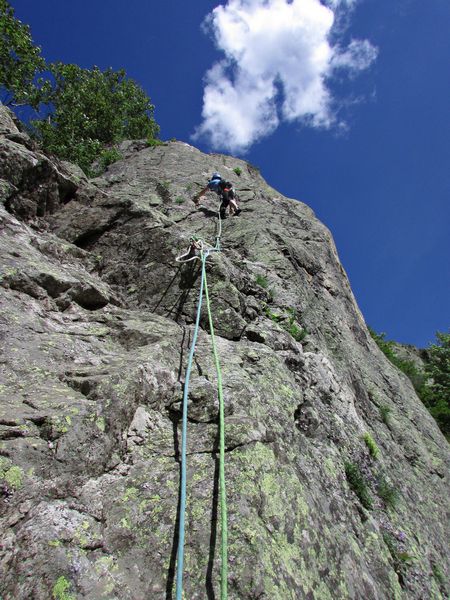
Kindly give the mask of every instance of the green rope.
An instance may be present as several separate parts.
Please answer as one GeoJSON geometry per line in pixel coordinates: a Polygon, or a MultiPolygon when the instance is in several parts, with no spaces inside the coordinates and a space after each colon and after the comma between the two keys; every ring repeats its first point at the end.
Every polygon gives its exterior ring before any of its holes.
{"type": "Polygon", "coordinates": [[[222,383],[222,376],[219,358],[215,341],[214,329],[211,312],[208,288],[205,267],[205,263],[203,263],[203,274],[205,297],[208,315],[211,339],[217,375],[217,380],[219,403],[219,430],[220,434],[219,471],[219,484],[220,498],[221,520],[221,600],[227,600],[227,576],[228,572],[227,515],[226,489],[225,482],[225,429],[224,406],[222,383]]]}
{"type": "Polygon", "coordinates": [[[181,465],[180,498],[179,513],[179,530],[177,560],[176,595],[176,600],[182,600],[183,594],[183,574],[184,552],[185,526],[186,498],[186,460],[187,438],[187,426],[188,398],[190,377],[195,349],[199,328],[203,294],[204,275],[203,277],[205,264],[208,253],[205,254],[201,253],[202,267],[202,276],[200,286],[199,296],[195,326],[190,351],[186,373],[183,396],[182,415],[182,433],[181,456],[180,455],[181,465]]]}
{"type": "Polygon", "coordinates": [[[215,247],[208,247],[204,252],[204,246],[201,241],[200,259],[202,263],[202,271],[195,326],[190,351],[186,373],[183,398],[182,423],[181,466],[178,549],[177,556],[176,600],[183,600],[183,574],[186,502],[186,463],[188,399],[189,385],[195,348],[199,329],[201,311],[204,289],[207,308],[211,339],[217,375],[219,404],[219,421],[220,441],[219,464],[219,478],[221,521],[221,600],[227,600],[228,549],[227,538],[227,512],[225,478],[225,431],[224,404],[222,384],[222,374],[215,340],[206,273],[206,260],[211,252],[220,252],[220,242],[222,230],[222,221],[219,210],[218,228],[215,247]]]}

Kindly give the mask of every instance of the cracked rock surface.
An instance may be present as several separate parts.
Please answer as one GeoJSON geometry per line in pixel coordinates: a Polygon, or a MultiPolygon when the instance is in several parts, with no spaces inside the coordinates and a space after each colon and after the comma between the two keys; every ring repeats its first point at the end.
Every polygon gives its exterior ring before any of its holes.
{"type": "MultiPolygon", "coordinates": [[[[226,471],[229,518],[229,600],[419,599],[448,597],[448,544],[449,446],[405,377],[381,354],[366,328],[328,230],[305,204],[281,196],[246,162],[224,155],[207,155],[180,141],[148,149],[142,141],[122,143],[124,159],[110,166],[103,176],[89,181],[74,167],[43,155],[19,129],[8,111],[0,106],[0,342],[2,350],[0,361],[0,594],[3,600],[78,598],[119,600],[172,599],[177,541],[181,401],[200,281],[199,262],[180,264],[174,259],[185,251],[193,234],[213,243],[217,224],[217,199],[212,193],[197,210],[191,201],[213,170],[234,181],[241,200],[242,215],[223,222],[222,251],[208,259],[207,273],[224,383],[226,423],[226,471]],[[358,470],[372,503],[367,509],[349,478],[349,464],[358,470]],[[372,456],[363,436],[368,433],[380,451],[372,456]]],[[[189,397],[188,474],[185,593],[190,600],[219,598],[218,443],[216,375],[206,317],[203,313],[189,397]]]]}

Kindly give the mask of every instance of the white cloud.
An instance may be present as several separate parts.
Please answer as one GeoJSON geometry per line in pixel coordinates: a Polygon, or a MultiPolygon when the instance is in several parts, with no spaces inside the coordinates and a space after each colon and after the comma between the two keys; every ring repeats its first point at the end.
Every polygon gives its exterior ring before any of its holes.
{"type": "Polygon", "coordinates": [[[351,10],[356,0],[327,0],[326,5],[319,0],[228,0],[226,4],[217,6],[205,20],[205,30],[212,33],[218,48],[226,56],[206,72],[202,114],[203,120],[194,135],[195,139],[206,138],[214,148],[244,153],[253,143],[274,131],[281,121],[303,122],[316,127],[331,127],[334,123],[333,98],[327,83],[335,70],[344,68],[353,73],[366,68],[375,60],[377,50],[366,40],[354,40],[345,48],[332,44],[330,39],[336,17],[343,12],[351,10]]]}
{"type": "Polygon", "coordinates": [[[347,49],[341,52],[336,51],[332,59],[331,64],[333,68],[346,68],[350,70],[357,71],[363,70],[369,67],[372,62],[376,59],[378,53],[376,48],[370,44],[369,40],[358,41],[360,40],[352,40],[348,46],[347,49]]]}

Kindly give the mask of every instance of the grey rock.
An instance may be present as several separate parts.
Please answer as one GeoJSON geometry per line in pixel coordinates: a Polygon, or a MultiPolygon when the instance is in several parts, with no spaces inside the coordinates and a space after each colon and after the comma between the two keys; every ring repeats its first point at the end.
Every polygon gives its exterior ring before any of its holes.
{"type": "MultiPolygon", "coordinates": [[[[0,482],[1,504],[0,593],[4,598],[45,600],[56,597],[58,581],[67,598],[173,599],[179,472],[181,403],[200,283],[199,262],[179,264],[174,259],[185,251],[193,234],[213,244],[216,233],[217,198],[211,194],[197,210],[191,200],[214,169],[235,182],[243,211],[223,223],[222,250],[207,260],[207,275],[218,350],[223,372],[226,421],[226,471],[229,524],[229,600],[446,598],[448,594],[448,444],[416,395],[408,379],[388,362],[369,335],[328,230],[305,204],[280,196],[248,163],[228,156],[204,154],[186,143],[174,142],[151,148],[132,142],[123,145],[124,159],[110,166],[100,178],[88,181],[73,169],[6,137],[16,130],[9,113],[0,107],[2,201],[0,212],[2,270],[0,286],[0,482]],[[366,509],[344,475],[347,462],[357,465],[372,499],[373,510],[366,509]],[[382,479],[397,493],[397,505],[391,507],[380,487],[382,479]],[[362,438],[369,432],[380,450],[376,461],[362,438]],[[381,419],[380,406],[391,408],[388,425],[381,419]],[[267,289],[256,281],[257,274],[267,277],[267,289]]],[[[217,379],[207,318],[204,312],[189,390],[188,481],[185,594],[190,599],[219,597],[219,581],[217,379]]]]}

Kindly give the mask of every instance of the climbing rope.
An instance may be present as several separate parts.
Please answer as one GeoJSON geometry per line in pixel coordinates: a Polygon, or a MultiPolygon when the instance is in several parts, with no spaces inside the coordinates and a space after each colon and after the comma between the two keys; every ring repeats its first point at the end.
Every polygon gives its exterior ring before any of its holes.
{"type": "Polygon", "coordinates": [[[222,376],[215,338],[206,273],[206,261],[211,252],[220,252],[220,242],[222,229],[220,210],[214,248],[208,245],[202,240],[191,238],[191,246],[187,253],[175,259],[179,262],[187,262],[197,259],[201,260],[202,265],[200,286],[194,330],[187,366],[184,388],[182,408],[181,476],[180,481],[179,526],[177,561],[176,592],[176,600],[183,600],[183,577],[184,555],[186,499],[186,462],[188,399],[190,377],[198,334],[204,291],[206,301],[209,325],[214,358],[217,374],[217,379],[219,403],[219,433],[220,437],[219,458],[219,481],[221,520],[221,600],[227,600],[227,574],[228,570],[227,549],[227,512],[225,478],[225,433],[224,404],[222,384],[222,376]],[[201,254],[190,256],[194,240],[195,248],[201,254]]]}
{"type": "Polygon", "coordinates": [[[179,516],[179,532],[177,561],[176,596],[177,600],[182,600],[182,595],[184,552],[185,526],[186,496],[186,459],[187,437],[187,423],[188,401],[189,384],[199,327],[203,294],[204,279],[203,274],[204,267],[208,253],[203,254],[202,250],[202,275],[201,279],[196,319],[186,373],[182,407],[182,433],[181,456],[181,470],[180,493],[179,516]]]}
{"type": "Polygon", "coordinates": [[[206,274],[206,271],[204,274],[204,288],[213,352],[217,374],[217,380],[219,403],[219,434],[220,438],[219,455],[219,485],[221,518],[221,600],[227,600],[227,574],[228,570],[227,549],[227,508],[226,497],[225,474],[225,430],[224,405],[221,369],[215,339],[209,296],[206,274]]]}

